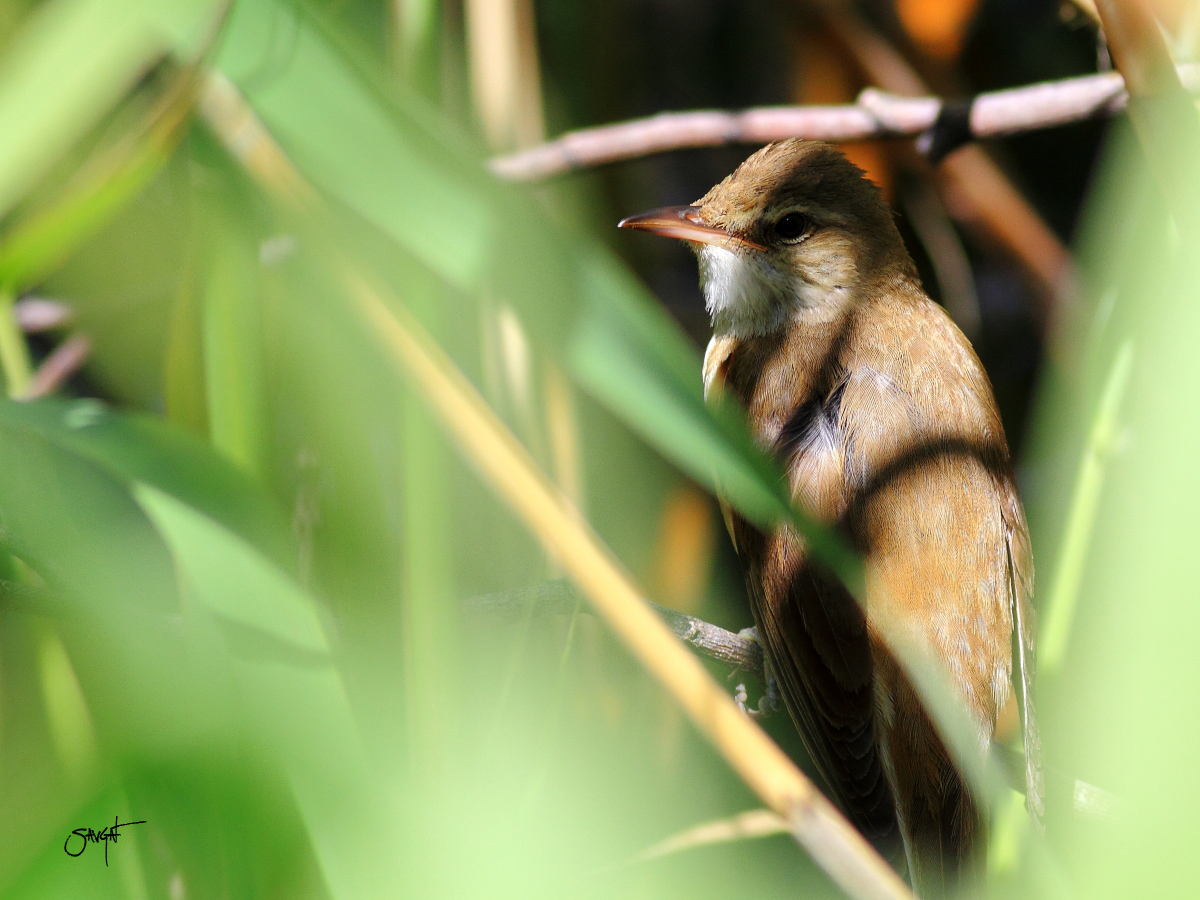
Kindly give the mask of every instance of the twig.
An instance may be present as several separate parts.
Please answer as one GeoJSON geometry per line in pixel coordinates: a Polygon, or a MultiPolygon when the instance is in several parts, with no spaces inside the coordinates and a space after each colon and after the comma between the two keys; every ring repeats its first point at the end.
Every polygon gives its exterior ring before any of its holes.
{"type": "Polygon", "coordinates": [[[705,822],[677,833],[644,850],[635,858],[634,862],[645,862],[693,848],[742,840],[759,838],[788,833],[789,829],[787,822],[770,810],[757,808],[729,818],[705,822]]]}
{"type": "Polygon", "coordinates": [[[85,363],[91,351],[91,344],[88,338],[81,334],[74,334],[62,343],[45,359],[34,373],[21,399],[26,400],[39,398],[53,393],[85,363]]]}
{"type": "Polygon", "coordinates": [[[1074,810],[1085,817],[1110,821],[1116,818],[1120,806],[1118,798],[1111,793],[1088,783],[1075,779],[1072,801],[1074,810]]]}
{"type": "Polygon", "coordinates": [[[900,191],[900,202],[907,215],[909,223],[928,256],[940,291],[943,305],[964,334],[973,341],[978,338],[981,324],[980,309],[969,259],[965,249],[936,192],[928,182],[921,178],[900,191]]]}
{"type": "MultiPolygon", "coordinates": [[[[664,113],[642,119],[570,132],[530,150],[492,159],[488,167],[500,177],[518,181],[537,180],[562,173],[673,150],[743,143],[756,144],[791,137],[843,142],[886,137],[918,136],[932,128],[947,101],[934,97],[905,97],[872,89],[863,90],[855,104],[828,106],[792,106],[755,108],[739,112],[711,111],[664,113]]],[[[1123,110],[1129,98],[1122,78],[1116,72],[1057,80],[977,95],[971,102],[968,120],[972,139],[1003,136],[1111,115],[1123,110]]],[[[1178,74],[1190,91],[1200,91],[1200,64],[1180,65],[1178,74]]]]}
{"type": "MultiPolygon", "coordinates": [[[[758,642],[697,618],[660,605],[648,602],[678,637],[704,656],[761,679],[763,675],[763,652],[758,642]]],[[[525,588],[479,596],[465,601],[465,611],[472,615],[514,618],[531,607],[534,613],[540,615],[567,615],[573,613],[580,598],[579,594],[568,579],[555,579],[525,588]]]]}
{"type": "Polygon", "coordinates": [[[33,296],[27,296],[17,301],[14,307],[14,316],[19,327],[26,333],[38,333],[52,330],[70,325],[74,319],[74,310],[64,301],[33,296]]]}
{"type": "MultiPolygon", "coordinates": [[[[788,821],[792,835],[839,887],[854,898],[912,899],[912,893],[896,873],[761,728],[741,712],[732,699],[651,610],[614,556],[544,473],[471,384],[400,302],[371,283],[347,259],[334,260],[349,298],[385,350],[479,474],[543,543],[548,554],[564,569],[641,665],[674,697],[698,729],[761,800],[788,821]]],[[[258,182],[302,214],[320,211],[306,199],[317,196],[230,82],[209,80],[202,92],[201,111],[219,139],[258,182]]]]}

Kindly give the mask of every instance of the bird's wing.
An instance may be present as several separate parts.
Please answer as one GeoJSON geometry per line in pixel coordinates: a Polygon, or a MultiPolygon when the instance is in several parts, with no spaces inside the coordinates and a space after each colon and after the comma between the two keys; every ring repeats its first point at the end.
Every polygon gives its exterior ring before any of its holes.
{"type": "Polygon", "coordinates": [[[841,807],[864,834],[880,844],[898,836],[893,804],[875,744],[875,707],[869,639],[863,614],[851,595],[832,577],[826,576],[808,562],[797,538],[785,529],[765,537],[737,517],[735,522],[758,632],[785,701],[808,752],[841,807]]]}
{"type": "Polygon", "coordinates": [[[1036,617],[1032,604],[1033,588],[1033,567],[1030,540],[1023,512],[1014,487],[1010,480],[1000,486],[1002,511],[1006,527],[1010,596],[1014,634],[1014,682],[1019,695],[1024,743],[1027,808],[1036,823],[1041,826],[1044,813],[1044,785],[1041,764],[1040,736],[1033,693],[1035,662],[1036,617]]]}

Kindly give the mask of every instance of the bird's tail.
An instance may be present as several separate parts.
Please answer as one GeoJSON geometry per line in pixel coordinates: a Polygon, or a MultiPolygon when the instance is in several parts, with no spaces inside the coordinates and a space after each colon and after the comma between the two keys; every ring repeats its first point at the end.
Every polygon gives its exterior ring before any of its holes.
{"type": "Polygon", "coordinates": [[[937,796],[914,797],[912,803],[907,805],[908,820],[902,825],[914,891],[924,900],[958,896],[971,897],[982,883],[986,848],[985,824],[977,805],[958,773],[951,767],[937,796]]]}

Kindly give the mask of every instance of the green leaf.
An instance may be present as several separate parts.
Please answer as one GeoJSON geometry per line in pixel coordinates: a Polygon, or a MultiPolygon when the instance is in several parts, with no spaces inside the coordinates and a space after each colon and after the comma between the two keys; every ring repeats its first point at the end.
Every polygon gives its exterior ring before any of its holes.
{"type": "MultiPolygon", "coordinates": [[[[548,222],[527,191],[503,184],[485,171],[474,147],[461,135],[454,135],[415,92],[385,90],[380,73],[368,71],[370,53],[355,47],[308,4],[283,0],[245,0],[237,5],[224,34],[216,65],[233,81],[302,174],[334,201],[349,230],[367,224],[446,283],[445,300],[478,315],[468,303],[483,292],[519,311],[523,325],[551,352],[560,352],[578,307],[579,285],[569,252],[565,254],[560,225],[548,222]]],[[[365,243],[355,235],[350,242],[362,260],[365,243]]]]}
{"type": "Polygon", "coordinates": [[[52,0],[36,9],[0,62],[0,216],[7,212],[52,165],[108,111],[144,70],[173,41],[193,32],[216,5],[202,0],[162,0],[150,3],[134,0],[52,0]]]}
{"type": "Polygon", "coordinates": [[[146,518],[130,497],[125,484],[101,466],[20,420],[18,403],[0,402],[0,531],[5,547],[34,568],[55,591],[66,591],[72,608],[79,604],[88,611],[111,615],[136,609],[165,611],[173,606],[176,591],[169,559],[146,518]]]}
{"type": "Polygon", "coordinates": [[[164,165],[186,125],[190,94],[183,80],[193,76],[189,73],[179,77],[170,90],[173,95],[169,103],[162,103],[128,127],[121,136],[91,158],[51,201],[21,221],[0,245],[0,284],[8,285],[18,293],[41,282],[72,252],[138,194],[164,165]]]}
{"type": "Polygon", "coordinates": [[[314,182],[381,229],[450,283],[469,291],[480,284],[498,223],[477,185],[464,177],[463,165],[450,165],[452,154],[436,146],[416,122],[406,122],[374,92],[313,19],[276,0],[249,0],[238,4],[229,23],[216,63],[239,87],[298,166],[314,182]],[[281,29],[290,35],[285,47],[276,39],[281,29]]]}
{"type": "MultiPolygon", "coordinates": [[[[91,828],[97,831],[113,824],[115,814],[122,823],[139,820],[130,811],[119,791],[110,789],[102,792],[84,804],[71,810],[69,817],[63,819],[58,830],[49,835],[38,853],[3,896],[15,900],[62,900],[83,896],[103,900],[122,900],[133,895],[139,879],[140,855],[136,830],[144,825],[121,828],[119,842],[108,845],[108,866],[104,865],[106,845],[91,843],[75,858],[65,855],[64,842],[75,828],[91,828]],[[97,871],[103,872],[105,877],[97,878],[97,871]]],[[[72,842],[71,849],[74,854],[81,845],[72,842]]]]}
{"type": "Polygon", "coordinates": [[[245,249],[247,242],[232,239],[226,234],[220,242],[208,271],[208,283],[205,290],[203,320],[203,347],[207,419],[213,445],[248,474],[265,474],[267,441],[263,351],[263,326],[258,285],[258,260],[248,256],[245,249]]]}
{"type": "Polygon", "coordinates": [[[151,418],[116,412],[95,400],[68,401],[46,400],[28,403],[0,402],[0,429],[15,435],[34,435],[57,448],[96,465],[126,485],[143,482],[180,499],[251,542],[287,571],[294,564],[295,552],[289,530],[273,501],[265,495],[260,485],[194,437],[151,418]]]}
{"type": "MultiPolygon", "coordinates": [[[[333,897],[370,898],[400,889],[389,848],[395,845],[390,815],[370,772],[340,675],[333,666],[317,605],[275,561],[227,523],[248,528],[259,540],[274,522],[252,482],[205,446],[151,420],[114,413],[94,402],[0,403],[0,518],[10,539],[54,584],[101,598],[104,618],[90,618],[69,644],[100,732],[135,747],[142,758],[182,746],[225,754],[242,728],[282,767],[333,897]],[[170,597],[179,583],[184,590],[183,617],[129,616],[118,604],[170,597]],[[283,654],[243,642],[247,629],[295,651],[283,654]]],[[[182,841],[206,833],[217,839],[231,828],[225,823],[184,829],[182,841]]],[[[169,797],[151,808],[172,810],[169,797]]]]}
{"type": "Polygon", "coordinates": [[[314,600],[246,542],[191,507],[147,484],[136,485],[133,493],[169,543],[188,594],[203,603],[203,608],[189,611],[203,628],[206,611],[269,635],[304,652],[326,658],[326,664],[296,664],[258,657],[238,657],[235,667],[247,723],[283,765],[332,896],[352,900],[396,892],[399,874],[389,851],[394,841],[393,820],[371,774],[341,678],[327,657],[329,648],[314,600]]]}
{"type": "Polygon", "coordinates": [[[281,641],[308,652],[323,654],[329,649],[315,606],[290,580],[244,540],[188,505],[166,493],[145,483],[136,483],[133,487],[134,497],[159,529],[189,583],[213,611],[228,619],[262,631],[281,641]]]}

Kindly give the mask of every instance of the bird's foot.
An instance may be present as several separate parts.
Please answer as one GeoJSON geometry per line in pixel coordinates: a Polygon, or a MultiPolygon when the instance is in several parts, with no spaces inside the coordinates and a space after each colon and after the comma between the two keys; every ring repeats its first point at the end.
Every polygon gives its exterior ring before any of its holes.
{"type": "Polygon", "coordinates": [[[734,698],[740,709],[752,719],[764,719],[779,711],[780,699],[778,685],[774,677],[769,658],[761,644],[756,627],[750,627],[741,630],[738,634],[739,637],[758,643],[763,652],[763,675],[765,689],[755,708],[751,709],[747,706],[748,694],[744,684],[738,684],[735,688],[734,698]]]}
{"type": "Polygon", "coordinates": [[[735,686],[734,690],[733,699],[740,710],[749,717],[753,719],[757,717],[757,710],[749,708],[747,704],[748,698],[748,693],[744,683],[740,683],[735,686]]]}
{"type": "Polygon", "coordinates": [[[735,686],[733,698],[739,709],[753,720],[761,720],[769,717],[778,710],[778,698],[771,696],[770,689],[759,700],[756,706],[752,708],[748,704],[748,692],[744,683],[740,683],[735,686]]]}

